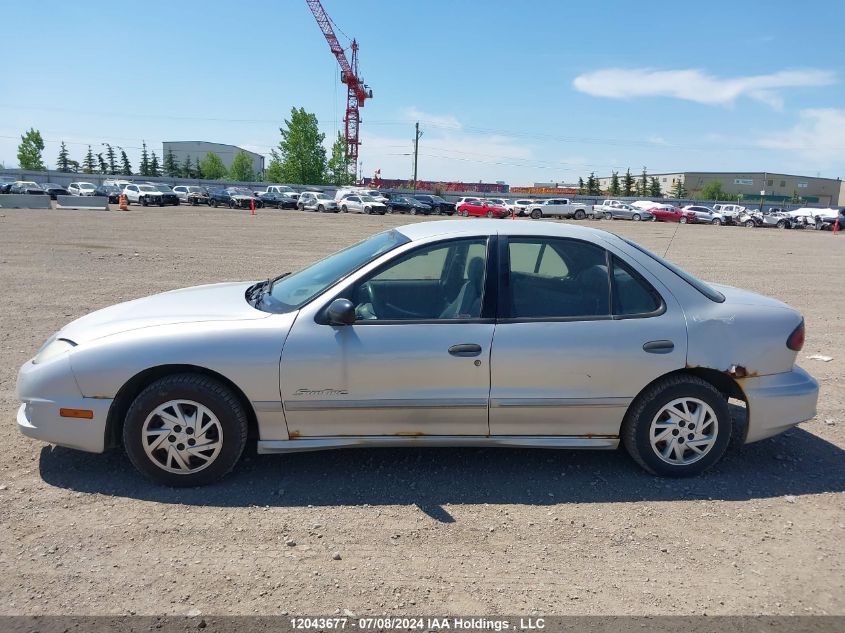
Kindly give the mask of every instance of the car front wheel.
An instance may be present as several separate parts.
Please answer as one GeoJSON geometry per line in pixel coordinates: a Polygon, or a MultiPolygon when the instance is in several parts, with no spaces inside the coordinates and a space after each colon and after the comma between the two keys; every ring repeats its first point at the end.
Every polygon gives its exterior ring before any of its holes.
{"type": "Polygon", "coordinates": [[[639,221],[641,220],[641,216],[639,214],[635,214],[632,216],[632,220],[635,221],[639,221]]]}
{"type": "Polygon", "coordinates": [[[688,222],[687,218],[682,216],[683,217],[679,218],[679,223],[684,224],[685,224],[688,222]]]}
{"type": "Polygon", "coordinates": [[[714,218],[711,222],[712,225],[720,226],[722,223],[723,222],[719,219],[718,218],[714,218]]]}
{"type": "Polygon", "coordinates": [[[530,212],[530,216],[531,218],[536,220],[541,218],[542,217],[542,213],[539,209],[535,209],[530,212]]]}
{"type": "Polygon", "coordinates": [[[123,430],[124,447],[132,463],[141,473],[160,484],[178,487],[204,485],[217,480],[230,472],[239,459],[246,444],[248,425],[244,408],[229,388],[213,378],[197,374],[176,374],[156,380],[138,395],[127,413],[123,430]]]}
{"type": "Polygon", "coordinates": [[[659,380],[637,397],[625,416],[621,432],[623,444],[632,458],[646,470],[656,475],[681,477],[697,475],[713,465],[722,457],[728,446],[732,430],[732,422],[726,400],[718,390],[703,379],[689,375],[676,375],[659,380]]]}

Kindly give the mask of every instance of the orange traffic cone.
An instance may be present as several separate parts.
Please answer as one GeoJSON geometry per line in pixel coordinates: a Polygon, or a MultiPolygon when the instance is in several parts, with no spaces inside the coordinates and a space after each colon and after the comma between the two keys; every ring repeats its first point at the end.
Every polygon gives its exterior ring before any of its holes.
{"type": "Polygon", "coordinates": [[[119,198],[119,209],[125,211],[129,210],[128,209],[127,198],[125,194],[126,193],[120,193],[119,198]]]}

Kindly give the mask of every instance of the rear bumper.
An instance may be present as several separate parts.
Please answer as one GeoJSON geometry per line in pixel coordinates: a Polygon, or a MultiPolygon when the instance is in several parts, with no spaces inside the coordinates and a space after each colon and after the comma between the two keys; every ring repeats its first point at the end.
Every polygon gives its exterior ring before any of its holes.
{"type": "Polygon", "coordinates": [[[749,443],[777,435],[802,422],[815,417],[819,390],[818,382],[800,367],[795,366],[792,371],[778,374],[743,379],[740,384],[746,396],[748,409],[748,426],[745,442],[749,443]]]}

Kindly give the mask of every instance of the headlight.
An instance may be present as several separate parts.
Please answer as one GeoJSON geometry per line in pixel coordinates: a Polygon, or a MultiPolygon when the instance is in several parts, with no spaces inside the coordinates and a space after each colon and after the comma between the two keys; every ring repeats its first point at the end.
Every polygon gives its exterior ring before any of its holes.
{"type": "Polygon", "coordinates": [[[77,344],[69,340],[57,338],[57,335],[52,335],[39,350],[33,360],[33,364],[41,363],[56,357],[72,349],[77,344]]]}

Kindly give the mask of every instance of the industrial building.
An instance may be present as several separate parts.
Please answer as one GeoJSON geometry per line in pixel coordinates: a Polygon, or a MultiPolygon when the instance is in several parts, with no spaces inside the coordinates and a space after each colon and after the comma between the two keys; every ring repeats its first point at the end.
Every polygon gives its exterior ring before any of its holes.
{"type": "Polygon", "coordinates": [[[231,166],[232,162],[238,153],[243,152],[252,159],[252,172],[257,175],[264,173],[264,156],[255,153],[233,145],[224,144],[201,141],[175,141],[173,142],[163,142],[163,151],[162,156],[166,156],[168,152],[172,152],[177,163],[181,165],[188,156],[194,161],[204,159],[208,153],[216,154],[228,170],[231,166]]]}
{"type": "MultiPolygon", "coordinates": [[[[691,172],[684,172],[648,174],[649,178],[654,177],[658,178],[663,194],[670,196],[678,181],[682,182],[689,197],[694,197],[711,181],[719,181],[724,192],[731,196],[741,195],[743,200],[758,201],[762,198],[768,202],[787,202],[797,195],[803,203],[824,206],[832,206],[845,205],[845,183],[840,179],[836,179],[793,175],[770,172],[691,172]]],[[[611,177],[600,177],[599,181],[601,189],[606,191],[610,187],[611,177]]],[[[640,174],[632,174],[636,180],[640,174]]],[[[620,180],[624,174],[619,174],[620,180]]]]}

